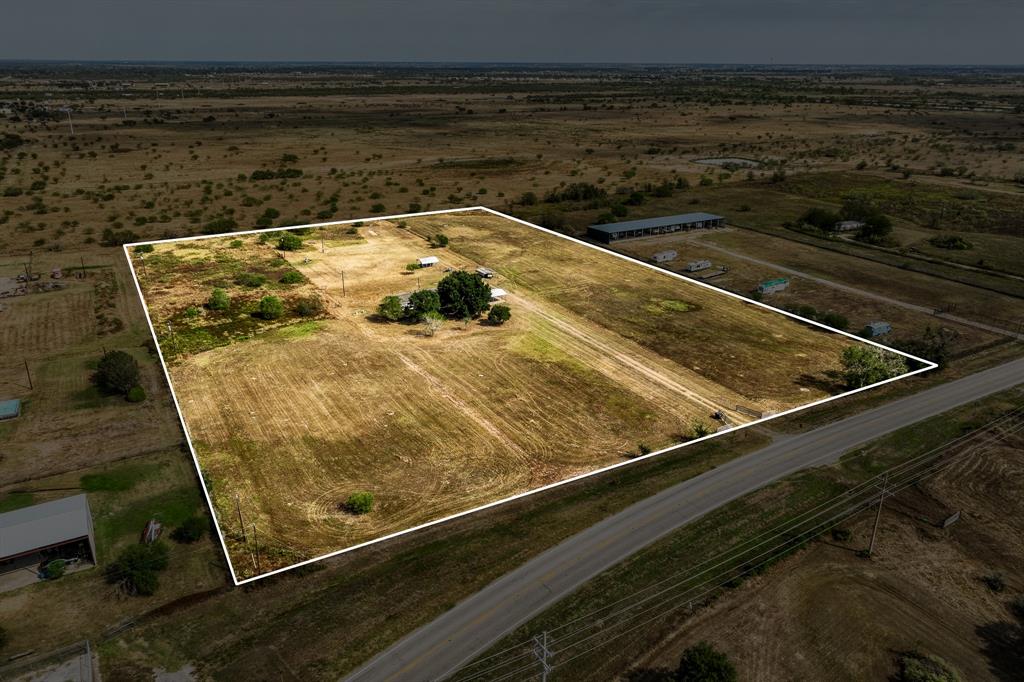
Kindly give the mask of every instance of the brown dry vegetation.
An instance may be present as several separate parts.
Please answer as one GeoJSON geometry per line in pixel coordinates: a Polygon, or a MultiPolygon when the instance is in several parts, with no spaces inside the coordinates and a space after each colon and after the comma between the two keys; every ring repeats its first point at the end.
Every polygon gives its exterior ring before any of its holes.
{"type": "MultiPolygon", "coordinates": [[[[238,506],[247,525],[257,525],[263,571],[379,537],[622,461],[641,444],[658,449],[689,436],[693,422],[711,423],[711,413],[722,409],[734,424],[749,421],[735,406],[778,412],[827,396],[840,352],[850,341],[499,216],[461,213],[413,218],[401,222],[373,221],[358,228],[360,238],[322,246],[315,229],[300,252],[280,252],[330,304],[329,317],[315,324],[260,329],[255,336],[174,358],[168,369],[240,576],[260,573],[237,523],[238,506]],[[514,319],[503,327],[453,321],[429,338],[416,325],[383,323],[372,314],[383,296],[434,286],[448,268],[470,270],[484,264],[498,272],[491,285],[506,288],[514,319]],[[342,506],[348,495],[361,489],[375,493],[376,510],[365,516],[349,515],[342,506]],[[442,258],[439,266],[408,272],[404,266],[429,252],[442,258]],[[441,232],[451,239],[448,249],[429,249],[426,238],[441,232]]],[[[141,277],[146,303],[159,316],[175,319],[184,307],[200,305],[214,284],[241,295],[225,274],[239,258],[250,264],[280,258],[272,248],[277,232],[261,246],[253,234],[231,248],[231,237],[157,244],[141,277]]],[[[157,329],[162,348],[193,332],[157,329]]]]}

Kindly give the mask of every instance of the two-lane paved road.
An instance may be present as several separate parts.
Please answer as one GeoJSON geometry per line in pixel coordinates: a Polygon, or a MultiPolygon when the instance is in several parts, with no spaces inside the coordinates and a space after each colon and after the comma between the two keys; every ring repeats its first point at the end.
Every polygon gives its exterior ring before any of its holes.
{"type": "Polygon", "coordinates": [[[799,470],[836,461],[844,453],[875,438],[1024,382],[1024,358],[933,388],[767,446],[665,490],[631,506],[551,548],[482,589],[430,623],[418,629],[370,661],[348,679],[360,682],[437,680],[451,673],[456,667],[479,654],[505,634],[577,589],[586,581],[680,527],[733,500],[799,470]]]}

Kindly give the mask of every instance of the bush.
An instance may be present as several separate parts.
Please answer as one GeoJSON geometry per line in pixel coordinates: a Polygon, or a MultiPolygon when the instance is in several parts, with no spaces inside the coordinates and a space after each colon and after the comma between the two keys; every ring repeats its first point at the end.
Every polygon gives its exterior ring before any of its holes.
{"type": "Polygon", "coordinates": [[[101,241],[101,245],[106,246],[120,246],[127,243],[138,241],[139,238],[137,234],[129,230],[116,231],[110,228],[105,228],[102,234],[101,241]]]}
{"type": "Polygon", "coordinates": [[[929,243],[935,247],[952,250],[968,250],[973,248],[973,244],[966,240],[962,237],[957,235],[947,235],[943,236],[936,236],[929,239],[929,243]]]}
{"type": "Polygon", "coordinates": [[[383,318],[390,321],[396,321],[402,318],[403,312],[403,306],[401,300],[396,296],[386,296],[378,306],[378,314],[383,318]]]}
{"type": "Polygon", "coordinates": [[[679,663],[676,674],[676,681],[681,682],[735,682],[737,675],[735,668],[725,653],[719,651],[710,644],[702,641],[684,651],[679,663]]]}
{"type": "Polygon", "coordinates": [[[239,239],[235,239],[230,242],[230,247],[233,248],[241,248],[243,245],[243,241],[239,239]]]}
{"type": "Polygon", "coordinates": [[[230,299],[225,290],[216,287],[212,292],[208,300],[207,305],[211,310],[222,311],[227,310],[230,306],[230,299]]]}
{"type": "Polygon", "coordinates": [[[473,274],[463,271],[455,271],[445,276],[438,284],[437,291],[440,302],[440,311],[446,316],[452,319],[474,318],[478,316],[489,307],[491,292],[490,287],[480,278],[473,274]]]}
{"type": "Polygon", "coordinates": [[[302,248],[303,243],[302,239],[298,236],[289,232],[284,232],[278,241],[277,248],[284,251],[296,251],[302,248]]]}
{"type": "Polygon", "coordinates": [[[116,560],[105,569],[105,578],[108,583],[116,585],[129,594],[144,595],[152,595],[159,586],[158,573],[168,566],[168,551],[166,546],[160,542],[150,544],[142,544],[132,545],[123,550],[116,560]]]}
{"type": "Polygon", "coordinates": [[[123,351],[108,351],[98,363],[97,369],[92,378],[93,382],[102,390],[112,393],[127,395],[139,382],[140,373],[138,364],[134,357],[123,351]]]}
{"type": "Polygon", "coordinates": [[[353,493],[349,496],[344,505],[345,510],[352,514],[360,515],[368,513],[372,510],[374,503],[374,495],[369,492],[362,491],[353,493]]]}
{"type": "Polygon", "coordinates": [[[275,296],[265,296],[260,300],[258,310],[259,316],[266,320],[272,320],[280,318],[285,312],[285,308],[281,299],[275,296]]]}
{"type": "Polygon", "coordinates": [[[299,299],[295,306],[295,313],[304,317],[313,317],[321,315],[325,312],[325,307],[323,301],[319,295],[313,294],[313,295],[299,299]]]}
{"type": "Polygon", "coordinates": [[[57,559],[47,563],[42,572],[45,579],[50,580],[56,580],[65,575],[67,563],[62,559],[57,559]]]}
{"type": "Polygon", "coordinates": [[[171,533],[171,537],[175,542],[186,544],[193,543],[201,539],[204,535],[208,526],[208,521],[202,517],[196,516],[192,516],[187,519],[171,533]]]}
{"type": "Polygon", "coordinates": [[[509,306],[502,304],[498,304],[491,308],[488,313],[487,320],[490,324],[497,325],[502,325],[510,319],[511,313],[509,306]]]}
{"type": "Polygon", "coordinates": [[[861,388],[905,373],[908,367],[904,358],[893,353],[874,347],[851,346],[844,349],[842,355],[843,377],[849,389],[861,388]]]}
{"type": "Polygon", "coordinates": [[[252,288],[256,288],[261,286],[265,283],[267,278],[262,274],[247,272],[238,275],[234,280],[236,284],[252,288]]]}
{"type": "Polygon", "coordinates": [[[990,591],[997,593],[1000,593],[1004,591],[1006,587],[1005,579],[1001,573],[994,573],[982,577],[982,581],[990,591]]]}
{"type": "Polygon", "coordinates": [[[142,386],[137,384],[129,390],[126,396],[127,401],[133,403],[139,403],[144,401],[146,397],[146,394],[142,386]]]}
{"type": "Polygon", "coordinates": [[[900,655],[898,660],[899,670],[895,680],[899,682],[960,682],[960,674],[939,657],[926,655],[915,651],[900,655]]]}
{"type": "Polygon", "coordinates": [[[443,248],[448,246],[450,239],[445,235],[438,232],[430,241],[432,246],[439,248],[443,248]]]}
{"type": "Polygon", "coordinates": [[[143,244],[134,248],[135,253],[152,253],[154,250],[154,246],[150,244],[143,244]]]}
{"type": "Polygon", "coordinates": [[[849,529],[843,528],[833,528],[831,532],[832,539],[835,541],[844,543],[849,542],[852,538],[852,533],[849,529]]]}
{"type": "Polygon", "coordinates": [[[280,277],[279,282],[283,284],[298,284],[307,281],[304,275],[296,270],[289,270],[280,277]]]}

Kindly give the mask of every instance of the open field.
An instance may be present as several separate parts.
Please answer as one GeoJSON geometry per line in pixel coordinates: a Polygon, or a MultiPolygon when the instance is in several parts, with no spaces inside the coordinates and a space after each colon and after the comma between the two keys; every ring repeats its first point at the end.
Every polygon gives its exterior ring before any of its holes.
{"type": "Polygon", "coordinates": [[[736,407],[768,413],[787,410],[844,390],[833,376],[849,340],[495,215],[458,213],[363,223],[346,242],[321,241],[313,228],[300,251],[275,251],[275,233],[155,244],[139,275],[146,302],[156,319],[174,319],[172,327],[156,326],[161,347],[170,349],[169,372],[238,574],[245,577],[373,539],[606,466],[693,437],[698,423],[714,430],[713,412],[722,411],[732,425],[752,419],[736,407]],[[477,321],[451,322],[429,337],[416,325],[383,322],[373,311],[383,296],[434,286],[449,269],[471,271],[479,264],[496,270],[491,286],[506,288],[514,319],[500,328],[477,321]],[[323,319],[271,325],[220,338],[206,330],[236,328],[254,315],[235,298],[255,298],[278,289],[272,278],[253,293],[230,277],[274,260],[291,263],[308,281],[280,294],[289,302],[314,290],[330,303],[323,319]],[[187,319],[181,311],[198,308],[216,285],[232,293],[232,309],[222,313],[207,309],[187,319]],[[377,510],[361,517],[344,511],[348,494],[364,490],[375,494],[377,510]],[[258,531],[261,557],[257,565],[254,542],[234,521],[239,514],[258,531]],[[409,272],[404,266],[425,254],[439,255],[439,265],[409,272]],[[441,232],[451,239],[447,249],[430,249],[427,239],[441,232]],[[185,342],[189,352],[179,353],[182,339],[212,339],[207,345],[185,342]]]}

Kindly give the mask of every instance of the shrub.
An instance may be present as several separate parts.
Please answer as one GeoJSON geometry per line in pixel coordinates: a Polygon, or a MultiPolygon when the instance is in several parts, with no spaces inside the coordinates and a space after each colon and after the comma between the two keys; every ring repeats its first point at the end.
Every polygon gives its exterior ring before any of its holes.
{"type": "Polygon", "coordinates": [[[305,317],[314,317],[325,313],[325,307],[323,301],[319,295],[314,294],[310,296],[301,298],[296,302],[295,309],[296,314],[305,317]]]}
{"type": "Polygon", "coordinates": [[[703,641],[684,650],[676,674],[676,681],[681,682],[735,682],[737,675],[735,668],[728,658],[726,654],[717,650],[709,643],[703,641]]]}
{"type": "Polygon", "coordinates": [[[895,679],[899,682],[958,682],[961,678],[957,671],[940,658],[923,654],[915,651],[901,654],[898,660],[899,670],[895,679]]]}
{"type": "Polygon", "coordinates": [[[434,310],[423,315],[423,322],[425,334],[427,336],[432,336],[443,327],[444,319],[442,315],[434,310]]]}
{"type": "Polygon", "coordinates": [[[212,292],[207,303],[208,307],[212,310],[221,311],[227,310],[230,305],[230,299],[225,290],[216,287],[212,292]]]}
{"type": "Polygon", "coordinates": [[[344,505],[345,510],[352,514],[360,515],[368,513],[373,510],[374,500],[374,495],[370,492],[362,491],[353,493],[349,496],[344,505]]]}
{"type": "Polygon", "coordinates": [[[133,403],[139,403],[144,401],[146,397],[146,394],[142,386],[137,384],[129,390],[126,396],[127,401],[133,403]]]}
{"type": "Polygon", "coordinates": [[[973,248],[973,244],[962,237],[957,235],[945,235],[943,236],[936,236],[929,239],[929,243],[936,247],[951,250],[968,250],[973,248]]]}
{"type": "Polygon", "coordinates": [[[164,544],[157,542],[152,544],[137,544],[125,548],[114,562],[108,565],[105,571],[105,578],[108,583],[116,585],[128,594],[145,595],[152,595],[159,586],[158,573],[168,566],[168,550],[164,544]]]}
{"type": "Polygon", "coordinates": [[[445,234],[438,233],[431,240],[431,244],[435,247],[442,248],[448,246],[450,240],[445,234]]]}
{"type": "Polygon", "coordinates": [[[497,325],[502,325],[510,319],[511,313],[509,306],[502,304],[498,304],[491,308],[488,313],[487,320],[490,324],[497,325]]]}
{"type": "Polygon", "coordinates": [[[849,529],[843,528],[833,528],[831,532],[832,539],[835,541],[844,543],[849,542],[852,538],[852,533],[849,529]]]}
{"type": "Polygon", "coordinates": [[[66,562],[62,559],[57,559],[47,563],[42,572],[46,580],[54,580],[58,579],[64,575],[66,571],[66,562]]]}
{"type": "Polygon", "coordinates": [[[446,316],[453,319],[463,319],[477,317],[488,308],[490,299],[490,287],[480,278],[473,274],[463,271],[455,271],[445,276],[438,284],[437,291],[440,302],[440,310],[446,316]]]}
{"type": "Polygon", "coordinates": [[[204,518],[197,516],[192,516],[187,519],[171,533],[171,537],[175,542],[187,544],[196,542],[201,539],[204,535],[207,529],[208,523],[204,518]]]}
{"type": "Polygon", "coordinates": [[[239,239],[235,239],[230,242],[230,247],[233,248],[241,248],[243,245],[243,241],[239,239]]]}
{"type": "Polygon", "coordinates": [[[297,270],[289,270],[281,276],[279,282],[285,284],[297,284],[305,282],[306,280],[305,276],[297,270]]]}
{"type": "Polygon", "coordinates": [[[417,270],[421,267],[418,262],[408,263],[405,267],[406,271],[411,272],[417,270]]]}
{"type": "Polygon", "coordinates": [[[281,317],[285,312],[284,305],[280,298],[273,296],[265,296],[260,300],[258,308],[259,316],[266,320],[273,320],[281,317]]]}
{"type": "Polygon", "coordinates": [[[849,388],[855,389],[870,385],[905,373],[907,369],[906,361],[899,355],[874,347],[851,346],[844,349],[841,360],[843,365],[843,378],[849,388]]]}
{"type": "Polygon", "coordinates": [[[138,385],[140,376],[138,364],[134,357],[123,351],[110,351],[103,355],[92,378],[93,382],[100,388],[111,393],[127,395],[134,386],[138,385]]]}
{"type": "Polygon", "coordinates": [[[284,232],[278,241],[277,248],[284,251],[296,251],[302,248],[303,243],[302,238],[289,232],[284,232]]]}
{"type": "Polygon", "coordinates": [[[644,456],[649,454],[653,451],[648,445],[644,443],[640,443],[638,446],[638,451],[640,456],[644,456]]]}
{"type": "Polygon", "coordinates": [[[195,306],[189,306],[183,313],[185,317],[190,318],[194,318],[199,316],[201,312],[199,308],[195,306]]]}
{"type": "Polygon", "coordinates": [[[105,228],[102,234],[101,241],[101,245],[106,246],[120,246],[127,243],[138,241],[138,235],[130,230],[124,230],[116,231],[111,228],[105,228]]]}
{"type": "Polygon", "coordinates": [[[154,250],[154,246],[150,244],[143,244],[134,248],[135,253],[152,253],[154,250]]]}
{"type": "Polygon", "coordinates": [[[991,573],[993,574],[986,575],[982,577],[982,581],[990,591],[997,593],[1000,593],[1004,591],[1006,587],[1005,579],[1001,573],[991,573]]]}
{"type": "Polygon", "coordinates": [[[261,274],[248,272],[240,274],[236,277],[235,282],[236,284],[252,288],[256,288],[262,286],[266,281],[266,277],[261,274]]]}
{"type": "Polygon", "coordinates": [[[378,306],[378,314],[383,318],[390,321],[397,321],[403,316],[403,306],[401,300],[396,296],[386,296],[378,306]]]}

